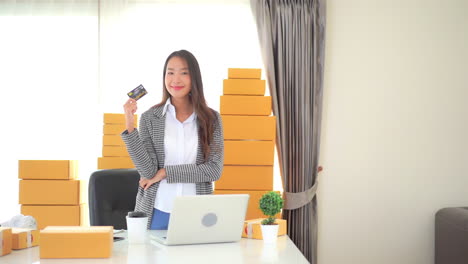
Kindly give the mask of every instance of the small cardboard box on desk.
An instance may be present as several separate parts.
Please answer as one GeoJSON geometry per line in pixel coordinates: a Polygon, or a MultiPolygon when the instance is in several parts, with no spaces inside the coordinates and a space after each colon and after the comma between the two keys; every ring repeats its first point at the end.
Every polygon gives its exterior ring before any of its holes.
{"type": "Polygon", "coordinates": [[[49,226],[40,231],[41,239],[40,254],[40,258],[108,258],[112,256],[113,240],[113,226],[93,226],[89,227],[73,226],[49,226]]]}
{"type": "Polygon", "coordinates": [[[12,232],[11,228],[7,227],[0,227],[0,256],[6,255],[11,253],[12,249],[12,232]]]}
{"type": "Polygon", "coordinates": [[[23,249],[39,245],[39,230],[30,229],[24,228],[13,228],[12,231],[12,249],[18,250],[19,249],[23,249]]]}
{"type": "MultiPolygon", "coordinates": [[[[261,218],[257,219],[245,220],[242,235],[242,237],[247,238],[259,239],[263,239],[261,229],[261,221],[265,219],[261,218]]],[[[283,219],[277,219],[276,218],[275,223],[279,225],[278,232],[278,236],[281,236],[286,234],[287,230],[287,221],[283,219]]]]}

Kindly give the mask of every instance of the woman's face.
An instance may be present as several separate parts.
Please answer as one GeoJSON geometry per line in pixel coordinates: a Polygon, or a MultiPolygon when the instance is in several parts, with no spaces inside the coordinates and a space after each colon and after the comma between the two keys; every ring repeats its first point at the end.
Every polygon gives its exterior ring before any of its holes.
{"type": "Polygon", "coordinates": [[[170,95],[174,98],[178,98],[179,99],[188,96],[191,90],[191,80],[187,62],[180,57],[172,57],[168,62],[166,70],[165,80],[165,84],[166,88],[170,95]]]}

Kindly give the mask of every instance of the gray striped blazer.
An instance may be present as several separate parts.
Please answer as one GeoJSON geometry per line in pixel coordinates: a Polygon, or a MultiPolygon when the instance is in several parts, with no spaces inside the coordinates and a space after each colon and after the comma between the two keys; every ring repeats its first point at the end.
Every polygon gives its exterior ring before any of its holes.
{"type": "MultiPolygon", "coordinates": [[[[165,122],[166,115],[163,112],[164,106],[153,107],[142,114],[140,119],[139,130],[136,129],[131,133],[124,131],[121,136],[126,145],[130,156],[135,166],[141,177],[151,179],[159,169],[166,168],[167,183],[196,183],[196,195],[212,194],[213,190],[212,183],[220,178],[222,172],[224,159],[224,151],[223,132],[221,116],[215,110],[216,116],[213,139],[210,145],[210,155],[205,162],[200,140],[198,146],[196,164],[188,164],[164,166],[165,156],[164,152],[165,122]]],[[[145,212],[149,216],[147,226],[150,228],[155,199],[159,185],[158,182],[145,191],[140,186],[138,189],[135,211],[145,212]]]]}

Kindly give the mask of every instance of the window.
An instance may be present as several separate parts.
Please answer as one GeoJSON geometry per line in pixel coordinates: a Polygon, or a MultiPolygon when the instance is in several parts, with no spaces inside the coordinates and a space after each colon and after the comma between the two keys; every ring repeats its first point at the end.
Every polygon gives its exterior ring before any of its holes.
{"type": "Polygon", "coordinates": [[[3,140],[2,149],[2,183],[0,187],[0,199],[2,206],[0,213],[0,223],[19,213],[18,196],[17,161],[21,159],[76,159],[80,161],[80,177],[87,178],[97,167],[97,158],[101,156],[101,131],[102,112],[121,113],[127,92],[142,83],[150,93],[139,102],[139,114],[161,100],[162,69],[165,58],[174,50],[187,49],[197,57],[201,67],[207,101],[212,108],[219,110],[219,98],[222,94],[222,80],[226,78],[228,67],[263,68],[256,29],[248,1],[231,1],[221,4],[215,1],[204,1],[200,3],[177,1],[128,1],[124,4],[109,0],[100,0],[100,7],[97,0],[69,1],[53,1],[37,0],[24,3],[12,2],[0,3],[0,59],[0,85],[3,95],[0,110],[3,114],[0,136],[3,140]]]}

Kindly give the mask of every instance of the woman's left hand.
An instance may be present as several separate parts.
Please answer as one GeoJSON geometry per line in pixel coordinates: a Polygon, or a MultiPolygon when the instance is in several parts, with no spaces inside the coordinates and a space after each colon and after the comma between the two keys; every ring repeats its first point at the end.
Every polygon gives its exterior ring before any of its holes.
{"type": "Polygon", "coordinates": [[[141,177],[139,182],[139,186],[142,188],[146,188],[145,187],[147,184],[149,180],[143,177],[141,177]]]}
{"type": "Polygon", "coordinates": [[[158,171],[153,178],[149,179],[143,178],[141,178],[139,184],[141,185],[139,186],[145,189],[143,190],[146,190],[152,185],[166,178],[166,173],[164,168],[163,168],[159,170],[158,171]]]}

